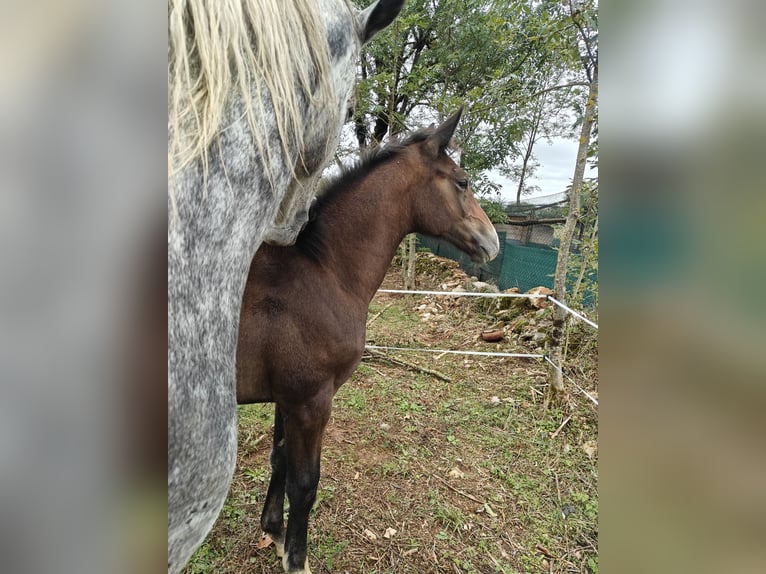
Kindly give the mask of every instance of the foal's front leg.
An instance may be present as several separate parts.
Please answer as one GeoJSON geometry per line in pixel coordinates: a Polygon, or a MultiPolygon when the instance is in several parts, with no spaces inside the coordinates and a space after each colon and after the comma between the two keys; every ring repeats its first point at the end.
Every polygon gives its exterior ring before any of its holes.
{"type": "Polygon", "coordinates": [[[283,411],[287,452],[287,467],[286,490],[290,505],[289,515],[284,549],[283,566],[287,573],[310,574],[307,557],[307,535],[309,514],[315,501],[320,474],[320,460],[322,440],[325,427],[329,418],[331,407],[331,396],[328,401],[324,401],[320,404],[314,403],[283,411]]]}
{"type": "Polygon", "coordinates": [[[279,557],[284,557],[284,534],[283,521],[285,485],[287,470],[287,461],[283,419],[279,406],[275,405],[273,444],[270,459],[272,471],[266,498],[260,520],[262,530],[271,537],[275,544],[276,552],[279,557]]]}

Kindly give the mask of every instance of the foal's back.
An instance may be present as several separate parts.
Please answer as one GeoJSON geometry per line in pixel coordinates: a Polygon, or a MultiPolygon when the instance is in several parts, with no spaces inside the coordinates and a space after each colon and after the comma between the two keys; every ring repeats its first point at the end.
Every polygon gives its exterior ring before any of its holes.
{"type": "Polygon", "coordinates": [[[273,402],[285,404],[302,404],[331,389],[333,393],[351,374],[361,358],[363,352],[367,303],[345,290],[331,271],[294,246],[280,247],[263,244],[252,262],[243,300],[237,355],[237,399],[238,403],[273,402]]]}

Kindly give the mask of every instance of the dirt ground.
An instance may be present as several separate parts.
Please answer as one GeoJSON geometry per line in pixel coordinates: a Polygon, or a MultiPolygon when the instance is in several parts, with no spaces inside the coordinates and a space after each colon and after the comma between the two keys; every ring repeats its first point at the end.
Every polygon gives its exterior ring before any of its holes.
{"type": "MultiPolygon", "coordinates": [[[[332,573],[593,573],[598,572],[597,407],[572,387],[567,398],[546,406],[547,370],[539,360],[392,352],[389,357],[366,357],[348,382],[338,391],[324,443],[318,498],[309,522],[309,560],[313,574],[332,573]]],[[[272,547],[258,550],[260,513],[268,483],[273,405],[240,406],[239,457],[230,495],[212,532],[184,573],[280,573],[281,565],[272,547]]],[[[370,307],[367,342],[378,345],[529,353],[510,337],[499,343],[482,342],[480,332],[498,324],[486,300],[444,299],[378,294],[370,307]]],[[[587,336],[578,341],[579,352],[571,357],[568,372],[584,390],[598,396],[596,336],[587,336]]],[[[418,260],[418,289],[434,289],[455,273],[454,267],[427,256],[418,260]]],[[[393,265],[383,287],[401,288],[399,269],[393,265]]]]}

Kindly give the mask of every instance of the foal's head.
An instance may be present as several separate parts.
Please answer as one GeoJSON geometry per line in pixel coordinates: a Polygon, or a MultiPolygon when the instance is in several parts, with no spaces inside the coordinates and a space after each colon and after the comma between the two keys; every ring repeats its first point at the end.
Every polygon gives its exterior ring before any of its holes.
{"type": "Polygon", "coordinates": [[[438,127],[428,130],[424,139],[409,147],[409,156],[423,173],[422,188],[416,191],[414,205],[417,230],[428,235],[443,237],[465,252],[475,261],[482,263],[493,259],[499,251],[498,236],[492,224],[473,195],[467,173],[445,153],[462,113],[462,108],[438,127]]]}

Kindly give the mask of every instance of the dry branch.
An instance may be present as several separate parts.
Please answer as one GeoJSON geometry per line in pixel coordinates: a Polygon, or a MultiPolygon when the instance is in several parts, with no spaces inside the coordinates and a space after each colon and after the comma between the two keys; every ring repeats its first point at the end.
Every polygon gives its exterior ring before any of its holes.
{"type": "Polygon", "coordinates": [[[400,366],[435,377],[446,382],[452,382],[452,379],[448,376],[440,372],[398,359],[391,357],[385,353],[371,349],[366,349],[365,351],[369,357],[376,359],[384,360],[400,366]]]}
{"type": "Polygon", "coordinates": [[[475,502],[480,504],[485,505],[486,503],[471,495],[452,486],[446,481],[437,475],[432,473],[431,472],[431,476],[435,478],[441,482],[451,490],[456,493],[461,495],[475,502]]]}
{"type": "Polygon", "coordinates": [[[366,326],[369,327],[369,325],[382,315],[385,311],[393,305],[393,302],[392,302],[388,304],[382,309],[367,321],[366,326]]]}

